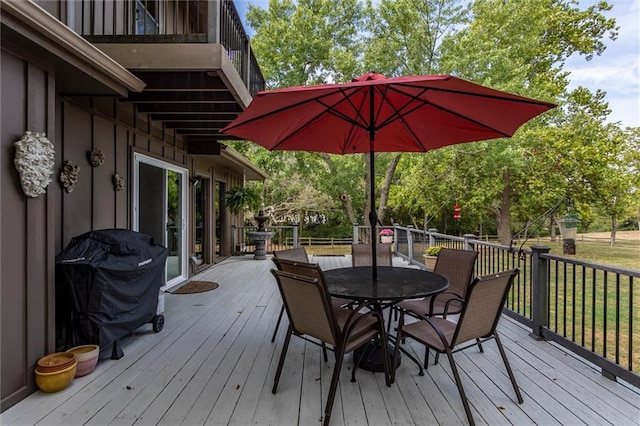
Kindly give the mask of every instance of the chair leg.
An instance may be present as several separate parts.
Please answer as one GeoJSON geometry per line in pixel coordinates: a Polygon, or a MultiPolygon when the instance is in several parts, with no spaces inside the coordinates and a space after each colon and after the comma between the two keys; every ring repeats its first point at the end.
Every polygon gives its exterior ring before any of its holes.
{"type": "Polygon", "coordinates": [[[476,341],[480,352],[483,353],[484,353],[483,347],[482,346],[482,342],[480,338],[476,338],[476,341]]]}
{"type": "Polygon", "coordinates": [[[520,391],[509,363],[497,332],[494,332],[494,337],[505,366],[513,387],[515,391],[518,401],[521,405],[523,403],[523,399],[520,391]]]}
{"type": "MultiPolygon", "coordinates": [[[[387,333],[390,333],[391,329],[391,327],[393,311],[397,309],[392,306],[389,309],[389,315],[387,323],[387,333]]],[[[397,317],[396,318],[397,320],[397,317]]]]}
{"type": "Polygon", "coordinates": [[[284,362],[293,330],[290,325],[288,328],[286,337],[283,346],[277,369],[273,387],[271,392],[275,395],[279,381],[284,363],[284,362]]]}
{"type": "Polygon", "coordinates": [[[322,350],[323,354],[324,362],[328,362],[328,358],[326,344],[323,340],[322,345],[322,350]]]}
{"type": "Polygon", "coordinates": [[[271,341],[272,343],[275,341],[277,334],[278,329],[282,319],[285,309],[285,308],[284,304],[283,304],[280,311],[276,325],[274,331],[271,341]]]}
{"type": "Polygon", "coordinates": [[[400,314],[397,330],[396,341],[396,346],[390,368],[390,382],[393,383],[395,382],[396,368],[399,354],[400,350],[400,343],[403,337],[404,315],[405,315],[403,310],[400,314]]]}
{"type": "Polygon", "coordinates": [[[365,346],[360,355],[356,360],[355,350],[353,353],[354,360],[354,364],[352,369],[352,373],[351,382],[355,383],[356,381],[356,369],[358,368],[364,358],[369,355],[369,350],[367,350],[366,346],[369,343],[365,343],[365,346]]]}
{"type": "Polygon", "coordinates": [[[457,367],[453,358],[453,355],[450,348],[446,347],[446,352],[458,389],[470,426],[475,426],[475,424],[470,408],[458,371],[457,367]]]}
{"type": "Polygon", "coordinates": [[[323,426],[328,426],[329,424],[331,414],[339,380],[339,377],[342,364],[345,355],[344,350],[345,350],[344,345],[340,345],[335,351],[335,364],[334,369],[325,407],[325,414],[323,422],[323,426]]]}
{"type": "MultiPolygon", "coordinates": [[[[425,345],[425,351],[424,364],[424,368],[427,369],[428,369],[428,363],[429,355],[430,351],[428,346],[425,345]]],[[[436,352],[436,359],[434,363],[434,365],[437,364],[437,358],[439,354],[439,353],[436,352]]]]}
{"type": "MultiPolygon", "coordinates": [[[[393,382],[394,376],[392,379],[391,372],[391,368],[389,364],[388,341],[384,331],[384,325],[382,322],[382,317],[381,316],[380,331],[380,337],[382,346],[383,358],[383,367],[385,375],[385,380],[387,387],[390,387],[393,382]]],[[[397,347],[394,352],[394,358],[396,357],[396,353],[400,350],[397,347]]]]}

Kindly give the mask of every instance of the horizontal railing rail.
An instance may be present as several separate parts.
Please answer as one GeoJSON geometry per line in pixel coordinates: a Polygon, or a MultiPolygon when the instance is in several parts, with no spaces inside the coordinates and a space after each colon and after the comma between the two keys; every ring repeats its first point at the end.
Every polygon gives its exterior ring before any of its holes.
{"type": "MultiPolygon", "coordinates": [[[[409,262],[425,269],[424,254],[427,247],[437,246],[474,250],[478,252],[475,268],[476,275],[496,273],[518,267],[520,271],[511,289],[505,305],[504,313],[531,328],[533,337],[551,340],[574,352],[601,368],[602,374],[610,378],[618,377],[640,388],[640,297],[634,289],[640,279],[640,271],[580,260],[569,257],[549,254],[549,247],[535,245],[530,249],[506,246],[477,239],[473,235],[455,236],[438,233],[434,228],[426,231],[395,225],[394,229],[394,252],[409,262]]],[[[360,235],[370,236],[370,228],[354,225],[354,239],[364,239],[360,235]]]]}
{"type": "Polygon", "coordinates": [[[302,246],[349,246],[353,243],[351,238],[327,237],[320,237],[304,236],[300,236],[298,244],[302,246]]]}

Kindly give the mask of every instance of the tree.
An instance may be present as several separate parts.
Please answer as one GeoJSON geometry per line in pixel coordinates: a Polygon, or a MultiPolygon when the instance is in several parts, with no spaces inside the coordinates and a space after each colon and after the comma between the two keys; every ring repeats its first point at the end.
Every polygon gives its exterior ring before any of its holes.
{"type": "Polygon", "coordinates": [[[248,6],[247,22],[255,31],[252,44],[268,86],[272,88],[284,87],[332,82],[347,81],[360,72],[357,52],[361,51],[359,35],[362,17],[362,6],[355,0],[270,0],[268,9],[263,9],[253,5],[248,6]]]}
{"type": "MultiPolygon", "coordinates": [[[[567,58],[574,53],[582,54],[589,58],[604,51],[603,38],[608,31],[615,38],[615,21],[604,17],[601,12],[611,7],[604,1],[582,11],[571,1],[555,0],[477,0],[472,7],[473,21],[454,35],[443,39],[441,50],[443,68],[460,76],[491,87],[531,97],[560,102],[565,101],[568,85],[567,74],[561,69],[567,58]]],[[[493,197],[484,204],[491,207],[495,215],[499,239],[504,245],[511,241],[511,212],[516,196],[529,205],[531,200],[514,190],[525,188],[527,182],[545,177],[537,173],[526,173],[538,168],[528,162],[536,162],[535,151],[528,149],[533,141],[526,136],[541,133],[531,130],[537,127],[548,128],[554,115],[562,115],[562,111],[545,114],[526,125],[509,140],[500,140],[483,143],[486,148],[484,155],[475,158],[470,167],[482,169],[486,177],[469,189],[474,192],[482,192],[493,197]]],[[[457,149],[478,149],[468,144],[457,149]]]]}
{"type": "MultiPolygon", "coordinates": [[[[577,159],[599,154],[587,148],[594,138],[612,134],[602,129],[608,110],[601,94],[578,90],[568,93],[568,75],[563,69],[564,61],[572,54],[584,55],[587,60],[604,52],[603,37],[616,37],[615,22],[601,15],[611,7],[603,1],[582,11],[572,0],[479,0],[472,3],[452,0],[382,0],[365,6],[355,1],[321,0],[271,0],[268,11],[250,6],[249,24],[256,30],[253,46],[270,87],[346,81],[365,70],[373,70],[389,75],[432,73],[450,73],[502,90],[560,103],[563,107],[537,118],[519,130],[513,138],[458,145],[424,154],[375,154],[376,170],[385,171],[374,177],[379,201],[378,215],[389,221],[401,220],[426,227],[435,224],[447,228],[454,202],[458,201],[464,208],[458,231],[496,228],[504,244],[510,242],[512,222],[526,225],[565,198],[574,200],[584,216],[595,214],[583,201],[595,182],[605,193],[605,184],[596,170],[606,158],[598,158],[588,172],[581,173],[577,159]],[[581,118],[582,113],[591,114],[592,122],[581,118]]],[[[341,205],[345,219],[362,222],[372,200],[367,199],[368,169],[361,155],[336,156],[310,153],[268,152],[261,149],[247,148],[251,158],[272,175],[273,181],[267,184],[267,196],[274,205],[291,197],[284,188],[283,182],[294,176],[341,205]]]]}
{"type": "MultiPolygon", "coordinates": [[[[464,11],[459,0],[451,1],[395,1],[384,0],[376,8],[370,4],[365,8],[356,1],[308,0],[295,3],[284,0],[270,1],[268,10],[250,7],[247,22],[256,30],[253,46],[269,85],[275,87],[346,81],[370,68],[390,76],[411,73],[418,74],[432,72],[437,61],[437,44],[445,32],[453,25],[462,22],[464,11]],[[390,52],[396,52],[395,60],[390,61],[390,52]]],[[[385,170],[383,175],[373,177],[376,187],[376,200],[369,200],[369,169],[364,167],[369,155],[355,155],[356,161],[329,155],[314,156],[300,155],[294,157],[302,161],[314,163],[319,159],[326,163],[312,176],[307,176],[316,188],[324,190],[342,204],[345,214],[350,222],[366,223],[365,214],[378,199],[378,216],[383,219],[389,193],[401,155],[380,153],[373,156],[379,170],[385,170]]]]}

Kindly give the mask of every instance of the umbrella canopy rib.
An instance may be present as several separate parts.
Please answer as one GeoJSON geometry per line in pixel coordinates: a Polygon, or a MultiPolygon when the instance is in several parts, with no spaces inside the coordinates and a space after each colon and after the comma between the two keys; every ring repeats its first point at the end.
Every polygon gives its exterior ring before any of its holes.
{"type": "MultiPolygon", "coordinates": [[[[305,122],[300,125],[295,131],[283,136],[270,150],[277,150],[287,142],[299,134],[303,132],[311,125],[318,120],[322,119],[323,114],[327,113],[333,115],[342,120],[355,126],[368,130],[368,127],[365,126],[349,116],[336,110],[336,107],[340,104],[346,101],[353,109],[353,111],[361,117],[360,111],[351,101],[351,99],[348,94],[345,94],[343,90],[339,90],[336,92],[330,93],[320,98],[313,99],[307,102],[301,102],[294,106],[294,107],[313,102],[318,103],[324,107],[324,110],[322,110],[305,122]],[[323,102],[323,98],[335,95],[337,92],[344,96],[334,103],[331,104],[323,102]]],[[[350,136],[346,138],[343,150],[346,154],[346,148],[353,132],[353,129],[349,133],[350,136]]],[[[289,107],[284,110],[288,110],[292,107],[289,107]]]]}

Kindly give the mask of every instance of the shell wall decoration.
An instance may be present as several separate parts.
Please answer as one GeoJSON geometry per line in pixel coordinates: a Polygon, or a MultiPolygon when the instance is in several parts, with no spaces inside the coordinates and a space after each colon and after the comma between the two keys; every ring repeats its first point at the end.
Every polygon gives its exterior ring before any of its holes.
{"type": "Polygon", "coordinates": [[[47,185],[52,181],[51,177],[53,173],[55,161],[55,152],[54,147],[44,133],[26,131],[20,140],[14,143],[16,150],[14,161],[14,165],[19,173],[22,188],[25,194],[30,197],[37,197],[46,192],[47,185]]]}
{"type": "Polygon", "coordinates": [[[105,154],[101,151],[97,149],[93,149],[88,155],[90,164],[91,164],[93,168],[101,166],[104,162],[105,158],[105,154]]]}
{"type": "Polygon", "coordinates": [[[120,191],[124,190],[125,186],[125,181],[124,177],[123,177],[118,174],[114,174],[112,178],[112,183],[113,181],[114,188],[116,191],[120,191]]]}
{"type": "Polygon", "coordinates": [[[64,187],[67,193],[71,193],[75,188],[78,181],[78,177],[80,168],[79,165],[75,165],[72,161],[67,160],[64,164],[62,171],[60,173],[60,180],[64,187]]]}

